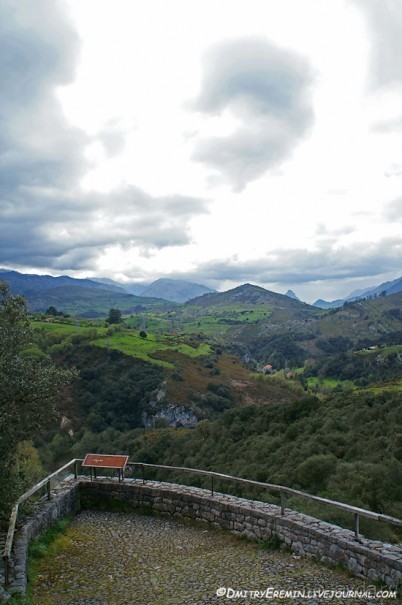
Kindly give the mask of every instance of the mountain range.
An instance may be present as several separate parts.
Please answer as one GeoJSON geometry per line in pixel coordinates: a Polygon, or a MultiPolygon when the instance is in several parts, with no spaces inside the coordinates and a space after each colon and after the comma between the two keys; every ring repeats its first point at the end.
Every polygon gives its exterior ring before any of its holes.
{"type": "Polygon", "coordinates": [[[392,281],[386,282],[376,286],[365,289],[355,290],[351,294],[344,298],[328,302],[320,299],[313,303],[314,306],[324,309],[337,308],[342,306],[346,302],[352,302],[366,298],[373,297],[384,294],[389,295],[402,291],[402,276],[392,281]]]}
{"type": "MultiPolygon", "coordinates": [[[[149,303],[149,299],[162,299],[166,301],[177,303],[185,303],[193,299],[218,292],[203,285],[184,280],[177,280],[166,278],[159,279],[149,284],[139,283],[121,283],[105,278],[90,278],[78,279],[66,275],[55,277],[48,275],[25,274],[12,270],[0,269],[0,275],[1,279],[8,282],[13,293],[25,296],[31,309],[37,311],[43,311],[51,304],[62,305],[65,300],[70,303],[75,294],[80,299],[90,299],[92,290],[97,290],[97,298],[107,298],[105,292],[99,294],[101,290],[109,292],[109,298],[113,292],[116,301],[114,306],[123,305],[122,310],[129,312],[137,305],[145,302],[149,303]],[[80,292],[70,289],[80,287],[80,292]],[[52,298],[52,303],[46,304],[52,298]]],[[[402,291],[402,277],[370,288],[354,291],[345,298],[328,301],[319,298],[312,306],[322,309],[340,308],[345,302],[351,302],[380,295],[387,295],[402,291]]],[[[284,295],[296,301],[301,301],[291,289],[284,295]]],[[[110,304],[105,300],[105,304],[110,304]]]]}
{"type": "Polygon", "coordinates": [[[200,296],[211,293],[217,292],[205,286],[182,280],[175,280],[166,278],[162,278],[153,282],[142,290],[140,294],[142,296],[157,298],[162,298],[169,301],[181,303],[200,296]]]}
{"type": "Polygon", "coordinates": [[[104,290],[125,295],[134,295],[134,297],[163,299],[167,301],[181,303],[204,294],[216,292],[205,286],[182,280],[176,280],[164,278],[159,279],[149,284],[121,284],[110,279],[94,278],[77,279],[66,275],[57,277],[46,275],[27,274],[1,269],[0,274],[1,280],[8,282],[13,293],[22,295],[28,299],[30,306],[34,305],[39,295],[42,300],[46,298],[47,293],[53,299],[56,293],[61,300],[64,292],[68,298],[71,293],[70,287],[79,287],[82,296],[84,289],[104,290]],[[56,288],[58,292],[51,292],[56,288]]]}

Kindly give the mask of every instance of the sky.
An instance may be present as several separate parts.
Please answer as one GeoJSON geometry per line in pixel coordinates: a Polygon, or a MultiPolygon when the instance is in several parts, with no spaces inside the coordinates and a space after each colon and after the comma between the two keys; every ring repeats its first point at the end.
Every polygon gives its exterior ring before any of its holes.
{"type": "Polygon", "coordinates": [[[33,273],[82,277],[105,277],[122,282],[148,282],[163,277],[189,280],[222,291],[249,282],[283,294],[290,288],[304,301],[329,300],[402,276],[402,165],[402,2],[395,0],[146,0],[0,0],[0,267],[33,273]]]}

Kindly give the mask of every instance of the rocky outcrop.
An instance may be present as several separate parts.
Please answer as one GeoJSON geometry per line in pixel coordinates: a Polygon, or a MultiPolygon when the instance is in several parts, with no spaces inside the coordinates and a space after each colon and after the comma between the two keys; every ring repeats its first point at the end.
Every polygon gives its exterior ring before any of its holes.
{"type": "Polygon", "coordinates": [[[155,419],[165,419],[168,425],[176,428],[177,427],[194,428],[198,422],[198,418],[192,410],[185,407],[169,403],[160,403],[155,409],[154,413],[143,412],[142,421],[145,427],[151,427],[155,425],[155,419]]]}

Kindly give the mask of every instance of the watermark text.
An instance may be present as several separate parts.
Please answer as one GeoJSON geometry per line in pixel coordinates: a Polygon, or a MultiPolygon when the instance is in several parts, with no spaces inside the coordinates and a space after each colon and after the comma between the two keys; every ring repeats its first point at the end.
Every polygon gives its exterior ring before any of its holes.
{"type": "Polygon", "coordinates": [[[320,588],[296,590],[286,589],[280,589],[270,586],[264,589],[254,590],[235,589],[231,587],[221,587],[216,590],[216,595],[228,599],[249,599],[253,600],[264,599],[322,599],[326,600],[341,599],[396,599],[398,592],[388,589],[381,590],[374,586],[370,586],[359,589],[328,589],[320,588]]]}

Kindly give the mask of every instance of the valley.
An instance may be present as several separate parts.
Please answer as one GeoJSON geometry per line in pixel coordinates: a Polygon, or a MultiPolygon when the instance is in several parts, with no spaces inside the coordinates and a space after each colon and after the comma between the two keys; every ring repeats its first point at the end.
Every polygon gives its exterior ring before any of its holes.
{"type": "MultiPolygon", "coordinates": [[[[402,292],[348,303],[337,309],[324,310],[250,284],[222,293],[210,293],[183,303],[141,299],[135,310],[116,307],[102,310],[103,317],[85,317],[65,312],[68,307],[54,305],[54,299],[47,299],[49,313],[30,313],[29,318],[36,342],[25,353],[34,359],[51,359],[56,366],[77,371],[77,378],[63,391],[59,404],[59,419],[48,428],[37,433],[31,444],[47,470],[88,452],[126,453],[132,459],[152,463],[201,468],[286,485],[396,516],[401,516],[402,454],[402,292]]],[[[307,513],[340,522],[338,514],[303,504],[307,513]]],[[[385,528],[378,534],[386,540],[399,540],[398,530],[385,528]]],[[[92,290],[92,306],[105,304],[104,291],[92,290]]],[[[363,531],[372,531],[369,521],[363,531]]],[[[241,496],[241,487],[233,488],[241,496]]],[[[185,482],[185,476],[174,479],[185,482]]]]}

